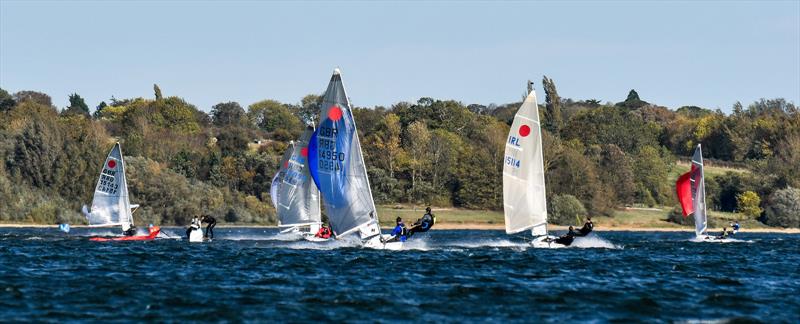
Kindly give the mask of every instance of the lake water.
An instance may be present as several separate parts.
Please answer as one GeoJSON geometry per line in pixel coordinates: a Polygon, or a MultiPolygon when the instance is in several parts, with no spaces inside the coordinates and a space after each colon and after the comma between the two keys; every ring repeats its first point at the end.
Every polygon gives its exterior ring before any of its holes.
{"type": "MultiPolygon", "coordinates": [[[[393,252],[362,249],[353,241],[317,243],[291,241],[274,229],[250,228],[219,228],[214,242],[200,244],[170,239],[142,242],[120,242],[106,243],[88,241],[89,229],[75,229],[68,235],[53,229],[1,228],[0,233],[0,321],[168,321],[232,321],[239,322],[288,321],[295,322],[326,321],[386,322],[403,321],[447,322],[634,321],[756,320],[800,323],[800,235],[739,233],[736,243],[701,243],[689,241],[690,233],[598,232],[595,238],[576,243],[585,248],[547,249],[528,248],[523,238],[505,235],[502,231],[434,231],[417,236],[406,251],[393,252]]],[[[179,236],[182,229],[164,229],[169,234],[179,236]]],[[[94,229],[92,233],[112,232],[94,229]]]]}

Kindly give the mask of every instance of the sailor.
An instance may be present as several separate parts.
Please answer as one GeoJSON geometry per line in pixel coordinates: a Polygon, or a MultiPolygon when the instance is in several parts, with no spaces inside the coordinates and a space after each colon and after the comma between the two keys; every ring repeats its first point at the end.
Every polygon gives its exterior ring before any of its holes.
{"type": "Polygon", "coordinates": [[[319,238],[328,239],[331,237],[332,233],[332,232],[329,226],[323,225],[316,234],[315,237],[319,238]]]}
{"type": "Polygon", "coordinates": [[[738,222],[736,222],[731,224],[732,230],[731,234],[735,235],[736,233],[737,235],[739,228],[740,230],[740,226],[738,222]]]}
{"type": "Polygon", "coordinates": [[[723,229],[722,233],[718,236],[717,235],[717,239],[726,239],[728,236],[727,228],[723,228],[723,229]]]}
{"type": "Polygon", "coordinates": [[[401,242],[405,242],[407,238],[407,230],[404,223],[403,222],[401,217],[397,217],[396,220],[396,226],[391,233],[393,237],[384,243],[400,241],[401,242]]]}
{"type": "Polygon", "coordinates": [[[129,228],[122,233],[126,236],[133,236],[136,234],[137,230],[135,226],[131,223],[129,228]]]}
{"type": "Polygon", "coordinates": [[[201,228],[200,227],[200,222],[199,218],[195,216],[192,220],[191,223],[191,224],[186,230],[186,234],[187,238],[190,238],[190,235],[193,230],[201,228]]]}
{"type": "Polygon", "coordinates": [[[213,228],[215,227],[217,223],[215,218],[209,215],[203,215],[201,219],[200,218],[200,222],[204,222],[207,223],[205,234],[203,238],[212,239],[214,238],[213,228]]]}
{"type": "Polygon", "coordinates": [[[570,226],[569,229],[568,233],[565,234],[555,240],[555,243],[558,243],[567,246],[569,246],[574,240],[575,235],[576,237],[576,233],[573,226],[570,226]]]}
{"type": "Polygon", "coordinates": [[[578,230],[578,232],[574,235],[577,236],[582,237],[588,235],[593,229],[593,223],[590,216],[587,216],[587,219],[585,223],[582,228],[578,230]]]}
{"type": "Polygon", "coordinates": [[[435,215],[433,215],[431,211],[431,207],[426,207],[426,213],[419,219],[408,229],[408,233],[407,237],[410,238],[414,233],[421,232],[427,232],[435,223],[435,215]]]}

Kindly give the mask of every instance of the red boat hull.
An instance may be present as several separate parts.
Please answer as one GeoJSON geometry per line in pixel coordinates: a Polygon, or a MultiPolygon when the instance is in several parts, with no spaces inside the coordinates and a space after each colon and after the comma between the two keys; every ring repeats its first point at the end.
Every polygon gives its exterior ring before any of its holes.
{"type": "Polygon", "coordinates": [[[112,238],[102,237],[92,237],[88,240],[93,241],[101,242],[114,241],[143,241],[154,240],[160,232],[160,228],[156,226],[152,228],[151,227],[149,235],[135,236],[111,237],[112,238]]]}

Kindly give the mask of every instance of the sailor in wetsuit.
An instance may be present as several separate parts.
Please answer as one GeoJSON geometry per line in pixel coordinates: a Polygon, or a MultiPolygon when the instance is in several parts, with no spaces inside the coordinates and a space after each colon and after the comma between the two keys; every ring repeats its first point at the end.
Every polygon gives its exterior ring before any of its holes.
{"type": "Polygon", "coordinates": [[[399,241],[401,242],[405,242],[407,238],[407,230],[403,222],[401,217],[396,217],[396,226],[391,233],[392,238],[385,241],[384,243],[395,242],[399,241]]]}
{"type": "Polygon", "coordinates": [[[133,236],[136,234],[137,230],[134,224],[130,224],[130,226],[128,229],[128,230],[123,231],[123,235],[128,236],[133,236]]]}
{"type": "Polygon", "coordinates": [[[588,235],[593,229],[593,223],[590,216],[588,216],[586,221],[582,228],[581,227],[575,235],[575,236],[582,237],[588,235]]]}
{"type": "Polygon", "coordinates": [[[421,232],[427,232],[435,223],[435,215],[432,214],[430,206],[426,208],[426,213],[419,219],[408,229],[408,233],[407,238],[412,237],[414,233],[421,232]]]}
{"type": "Polygon", "coordinates": [[[716,239],[726,239],[728,236],[727,228],[723,228],[723,229],[722,233],[718,236],[717,235],[716,239]]]}
{"type": "Polygon", "coordinates": [[[205,234],[203,238],[212,239],[214,238],[213,228],[215,227],[217,223],[215,218],[209,215],[203,215],[200,220],[201,224],[203,222],[207,223],[205,234]]]}
{"type": "Polygon", "coordinates": [[[574,238],[576,234],[572,225],[571,227],[570,225],[568,233],[554,240],[555,243],[561,244],[567,246],[571,245],[574,240],[574,238]]]}

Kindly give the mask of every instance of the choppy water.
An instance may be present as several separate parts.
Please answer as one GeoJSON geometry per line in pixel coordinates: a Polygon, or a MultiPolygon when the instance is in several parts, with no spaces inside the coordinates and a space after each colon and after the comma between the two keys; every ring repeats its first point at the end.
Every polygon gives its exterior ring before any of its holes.
{"type": "MultiPolygon", "coordinates": [[[[599,232],[600,239],[583,242],[582,246],[606,246],[602,248],[528,249],[523,239],[496,231],[433,231],[415,238],[408,251],[392,252],[361,249],[352,242],[311,243],[290,241],[273,229],[219,229],[215,242],[200,244],[168,239],[148,242],[88,242],[88,229],[74,229],[68,236],[53,229],[0,229],[0,321],[221,321],[396,321],[459,322],[490,321],[515,322],[559,321],[636,321],[751,320],[789,322],[800,322],[800,235],[739,233],[742,242],[720,244],[689,242],[690,233],[621,233],[599,232]]],[[[177,236],[181,229],[166,230],[177,236]]]]}

